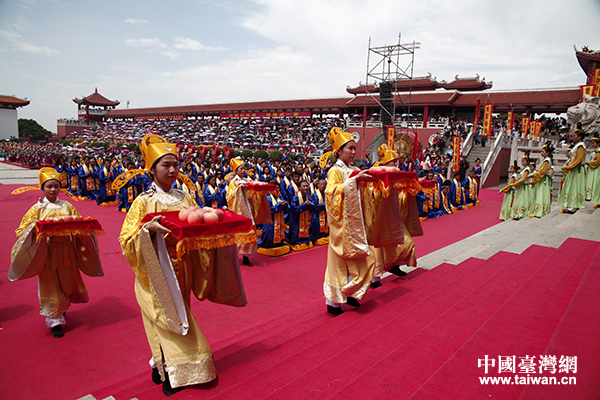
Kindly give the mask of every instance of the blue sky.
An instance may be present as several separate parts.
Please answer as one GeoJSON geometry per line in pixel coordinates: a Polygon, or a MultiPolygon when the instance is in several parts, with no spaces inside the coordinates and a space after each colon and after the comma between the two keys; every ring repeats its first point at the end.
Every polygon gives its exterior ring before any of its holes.
{"type": "Polygon", "coordinates": [[[19,118],[32,118],[56,133],[56,119],[76,116],[76,106],[70,99],[91,94],[95,87],[108,98],[121,101],[120,109],[129,99],[131,108],[143,107],[247,101],[348,96],[345,88],[365,81],[369,36],[374,47],[397,43],[399,32],[403,43],[417,41],[422,45],[415,55],[414,76],[423,76],[429,72],[439,80],[452,81],[457,74],[462,77],[479,75],[494,84],[494,89],[516,89],[576,86],[585,83],[585,76],[575,58],[573,45],[600,50],[600,0],[544,1],[455,1],[297,0],[214,1],[210,0],[144,1],[0,0],[0,93],[30,99],[32,104],[18,110],[19,118]]]}

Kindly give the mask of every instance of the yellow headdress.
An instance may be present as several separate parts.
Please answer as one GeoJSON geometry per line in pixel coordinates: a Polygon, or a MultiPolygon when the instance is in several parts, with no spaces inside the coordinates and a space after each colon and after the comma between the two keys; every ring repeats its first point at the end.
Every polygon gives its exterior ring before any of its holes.
{"type": "Polygon", "coordinates": [[[147,134],[142,140],[139,147],[146,163],[146,166],[149,170],[159,158],[167,154],[171,154],[178,158],[177,145],[172,143],[167,143],[163,137],[155,134],[147,134]]]}
{"type": "Polygon", "coordinates": [[[54,179],[60,182],[60,174],[53,168],[48,167],[44,167],[39,170],[39,187],[41,188],[42,186],[46,181],[54,179]]]}
{"type": "Polygon", "coordinates": [[[591,140],[595,142],[600,143],[600,133],[598,132],[597,131],[591,139],[591,140]]]}
{"type": "MultiPolygon", "coordinates": [[[[60,174],[53,168],[48,167],[44,167],[39,170],[39,187],[30,186],[26,186],[15,189],[11,194],[20,194],[32,190],[37,190],[41,189],[44,183],[50,180],[57,180],[60,184],[60,174]]],[[[65,193],[76,201],[78,199],[65,189],[60,189],[60,191],[65,193]]]]}
{"type": "MultiPolygon", "coordinates": [[[[139,147],[146,164],[146,169],[134,169],[125,171],[114,179],[112,186],[113,190],[118,190],[127,184],[128,181],[140,174],[146,173],[153,167],[155,162],[164,155],[170,154],[174,155],[178,160],[177,145],[173,143],[168,143],[162,136],[154,134],[147,134],[142,140],[139,147]]],[[[179,171],[177,178],[181,181],[192,191],[198,191],[195,185],[188,176],[180,172],[179,171]]]]}
{"type": "Polygon", "coordinates": [[[399,158],[398,153],[394,150],[388,148],[387,144],[382,144],[378,149],[378,154],[382,165],[386,164],[390,161],[395,160],[399,158]]]}
{"type": "Polygon", "coordinates": [[[235,172],[239,166],[245,164],[244,161],[238,158],[231,158],[230,161],[230,166],[233,172],[235,172]]]}
{"type": "Polygon", "coordinates": [[[548,152],[549,155],[552,155],[555,150],[555,149],[550,141],[548,141],[541,147],[544,149],[548,152]]]}
{"type": "Polygon", "coordinates": [[[337,153],[342,146],[348,142],[354,140],[354,136],[351,133],[343,131],[340,127],[333,127],[328,134],[328,138],[333,148],[334,153],[337,153]]]}
{"type": "Polygon", "coordinates": [[[528,164],[529,163],[531,162],[530,154],[530,151],[528,151],[530,150],[526,151],[522,158],[526,160],[528,164]]]}

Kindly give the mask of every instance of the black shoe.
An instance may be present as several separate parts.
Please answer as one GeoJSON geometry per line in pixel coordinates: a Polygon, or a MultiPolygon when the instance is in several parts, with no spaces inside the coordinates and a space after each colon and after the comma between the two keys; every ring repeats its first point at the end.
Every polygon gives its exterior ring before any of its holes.
{"type": "Polygon", "coordinates": [[[53,337],[58,338],[62,338],[64,335],[64,333],[61,325],[57,325],[53,327],[52,326],[51,331],[53,337]]]}
{"type": "Polygon", "coordinates": [[[174,388],[171,387],[169,379],[167,377],[163,383],[162,391],[166,396],[170,396],[185,389],[186,388],[185,386],[174,388]]]}
{"type": "Polygon", "coordinates": [[[393,267],[387,272],[389,272],[400,277],[403,277],[407,275],[407,273],[401,270],[399,266],[400,265],[397,265],[393,267]]]}
{"type": "Polygon", "coordinates": [[[160,372],[159,374],[158,368],[152,368],[152,375],[151,375],[153,383],[154,383],[157,385],[158,385],[163,383],[161,379],[160,372]]]}
{"type": "Polygon", "coordinates": [[[248,256],[243,256],[243,260],[242,264],[247,266],[252,267],[253,265],[250,261],[248,256]]]}
{"type": "Polygon", "coordinates": [[[347,297],[347,302],[345,303],[353,307],[359,307],[360,305],[359,301],[356,299],[352,297],[347,297]]]}
{"type": "Polygon", "coordinates": [[[345,312],[340,308],[342,307],[335,307],[328,305],[327,306],[327,312],[336,316],[343,314],[345,312]]]}
{"type": "Polygon", "coordinates": [[[382,283],[379,281],[374,281],[370,283],[370,287],[374,289],[382,286],[382,283]]]}

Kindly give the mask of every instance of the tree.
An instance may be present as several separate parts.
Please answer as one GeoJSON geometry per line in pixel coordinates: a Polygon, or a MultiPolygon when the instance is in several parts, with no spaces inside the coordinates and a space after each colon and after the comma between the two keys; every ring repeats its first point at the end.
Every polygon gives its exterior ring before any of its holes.
{"type": "Polygon", "coordinates": [[[256,150],[258,151],[254,152],[254,158],[256,159],[260,158],[265,159],[270,155],[264,150],[256,150]]]}
{"type": "Polygon", "coordinates": [[[18,119],[18,131],[19,137],[30,137],[32,140],[37,141],[44,140],[48,137],[52,136],[52,132],[47,130],[34,120],[30,119],[18,119]]]}
{"type": "Polygon", "coordinates": [[[243,150],[241,153],[241,155],[247,159],[252,157],[253,156],[253,152],[250,150],[243,150]]]}
{"type": "Polygon", "coordinates": [[[280,151],[278,150],[274,150],[269,153],[268,158],[273,161],[281,161],[283,156],[283,153],[280,151]]]}

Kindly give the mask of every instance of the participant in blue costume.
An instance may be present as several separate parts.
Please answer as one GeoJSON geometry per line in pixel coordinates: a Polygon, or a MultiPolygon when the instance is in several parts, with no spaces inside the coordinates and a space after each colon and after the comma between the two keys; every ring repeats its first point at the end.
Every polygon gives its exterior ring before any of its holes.
{"type": "Polygon", "coordinates": [[[79,174],[80,158],[77,154],[71,162],[71,165],[66,167],[68,175],[69,181],[68,183],[69,187],[69,191],[72,195],[77,196],[79,195],[80,186],[79,181],[79,174]]]}
{"type": "Polygon", "coordinates": [[[205,187],[203,192],[204,202],[206,206],[214,208],[219,208],[219,204],[218,200],[220,192],[220,189],[216,185],[216,178],[211,175],[208,178],[208,183],[205,187]]]}
{"type": "MultiPolygon", "coordinates": [[[[140,192],[139,184],[134,177],[128,181],[124,186],[119,189],[118,198],[118,207],[119,211],[123,212],[127,212],[131,206],[133,202],[140,192]]],[[[127,170],[133,170],[135,165],[130,160],[127,164],[127,170]]]]}
{"type": "Polygon", "coordinates": [[[60,182],[61,188],[67,188],[69,187],[68,180],[68,174],[67,169],[69,164],[65,162],[63,157],[61,156],[60,155],[55,164],[55,169],[60,175],[60,182]]]}
{"type": "MultiPolygon", "coordinates": [[[[292,175],[292,179],[287,189],[287,198],[290,205],[293,199],[297,194],[298,193],[300,188],[299,187],[302,175],[298,171],[294,171],[292,175]]],[[[308,181],[307,184],[308,186],[308,181]]]]}
{"type": "Polygon", "coordinates": [[[80,183],[80,199],[92,200],[96,200],[98,196],[98,189],[97,191],[94,175],[94,170],[91,165],[89,156],[84,156],[84,163],[79,167],[78,172],[79,179],[80,183]]]}
{"type": "MultiPolygon", "coordinates": [[[[277,194],[272,195],[268,193],[267,197],[271,210],[272,223],[266,223],[262,225],[262,230],[260,238],[258,238],[258,253],[271,256],[278,256],[289,253],[291,250],[290,246],[284,242],[285,236],[285,230],[284,215],[287,211],[289,206],[285,200],[281,199],[279,195],[279,189],[277,189],[277,194]]],[[[274,183],[273,179],[268,183],[274,183]]]]}
{"type": "Polygon", "coordinates": [[[329,229],[327,221],[327,215],[325,203],[325,191],[327,182],[326,180],[318,178],[317,189],[311,197],[312,207],[312,214],[310,230],[312,242],[317,245],[325,245],[329,243],[329,229]]]}
{"type": "Polygon", "coordinates": [[[285,169],[285,175],[282,179],[282,180],[280,184],[280,189],[281,195],[286,202],[290,203],[290,199],[288,197],[288,188],[291,184],[292,180],[292,171],[289,167],[285,169]]]}
{"type": "Polygon", "coordinates": [[[462,186],[459,181],[460,173],[456,172],[454,175],[454,179],[451,181],[449,191],[449,198],[450,202],[453,207],[458,209],[462,209],[466,203],[465,202],[465,198],[462,186]]]}
{"type": "Polygon", "coordinates": [[[294,251],[304,250],[312,247],[312,244],[310,236],[310,230],[312,203],[308,194],[308,182],[302,179],[299,183],[300,187],[298,193],[293,196],[289,211],[289,243],[294,251]]]}
{"type": "Polygon", "coordinates": [[[201,207],[205,206],[204,196],[203,192],[205,188],[205,186],[203,180],[202,175],[196,175],[196,181],[194,184],[196,188],[195,195],[195,199],[197,204],[201,207]]]}
{"type": "Polygon", "coordinates": [[[480,185],[482,172],[481,161],[480,157],[475,159],[475,164],[472,168],[472,172],[473,170],[475,174],[475,178],[477,182],[478,188],[478,195],[479,193],[480,185]]]}
{"type": "Polygon", "coordinates": [[[111,164],[111,158],[105,158],[103,167],[99,170],[99,184],[98,188],[99,194],[97,200],[97,205],[103,205],[107,206],[112,205],[117,205],[116,197],[116,193],[112,186],[114,179],[117,175],[114,168],[111,164]]]}
{"type": "Polygon", "coordinates": [[[469,175],[461,184],[465,193],[465,200],[468,205],[475,206],[480,204],[479,199],[478,201],[479,186],[475,176],[475,170],[470,170],[469,175]]]}

